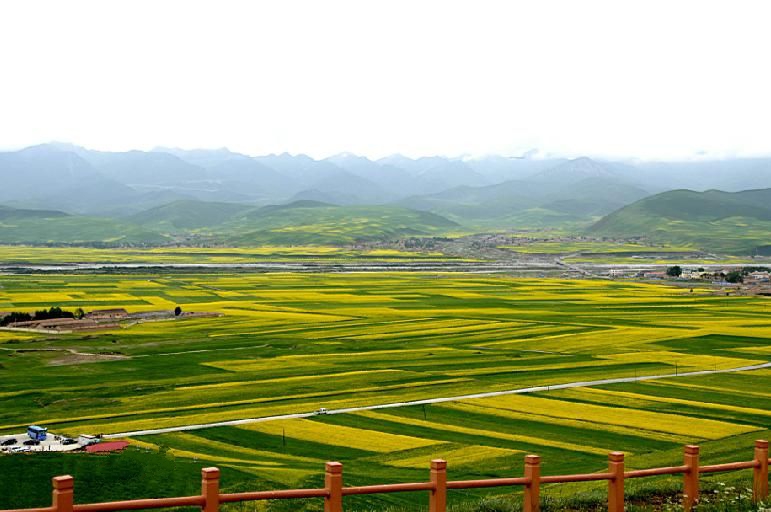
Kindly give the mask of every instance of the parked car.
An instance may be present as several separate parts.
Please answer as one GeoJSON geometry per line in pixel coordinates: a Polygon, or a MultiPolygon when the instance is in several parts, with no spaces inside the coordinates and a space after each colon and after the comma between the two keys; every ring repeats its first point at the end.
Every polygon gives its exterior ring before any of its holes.
{"type": "Polygon", "coordinates": [[[14,438],[10,438],[0,443],[0,446],[8,446],[15,445],[17,442],[18,441],[14,438]]]}
{"type": "Polygon", "coordinates": [[[61,443],[61,444],[66,445],[77,444],[78,441],[76,439],[70,438],[64,438],[61,443]]]}
{"type": "Polygon", "coordinates": [[[30,440],[25,441],[22,443],[26,446],[35,446],[40,445],[40,441],[38,440],[34,440],[30,439],[30,440]]]}

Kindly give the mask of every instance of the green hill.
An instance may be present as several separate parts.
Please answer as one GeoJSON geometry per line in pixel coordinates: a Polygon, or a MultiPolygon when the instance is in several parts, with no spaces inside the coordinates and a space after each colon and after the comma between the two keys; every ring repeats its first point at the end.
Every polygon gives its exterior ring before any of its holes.
{"type": "Polygon", "coordinates": [[[138,213],[128,219],[133,222],[144,226],[173,231],[185,229],[192,229],[215,226],[223,223],[231,219],[236,215],[252,208],[254,206],[234,203],[197,201],[198,200],[179,200],[138,213]]]}
{"type": "Polygon", "coordinates": [[[69,215],[64,212],[53,210],[45,210],[23,209],[16,208],[0,205],[0,221],[19,220],[34,218],[54,218],[63,217],[69,215]]]}
{"type": "Polygon", "coordinates": [[[339,245],[406,236],[417,236],[439,234],[458,227],[456,223],[436,214],[392,206],[340,206],[314,201],[297,201],[289,204],[258,207],[241,204],[183,200],[153,208],[124,219],[70,215],[59,211],[25,210],[0,206],[0,243],[13,244],[124,245],[162,245],[168,243],[214,243],[238,246],[251,245],[339,245]]]}
{"type": "Polygon", "coordinates": [[[297,201],[288,205],[270,206],[252,210],[222,226],[224,233],[223,242],[237,245],[286,244],[297,245],[346,244],[360,241],[375,240],[405,236],[439,234],[459,226],[454,222],[433,213],[391,206],[338,206],[312,201],[297,201]]]}
{"type": "Polygon", "coordinates": [[[299,200],[291,203],[258,207],[241,204],[184,200],[153,208],[130,217],[131,222],[156,231],[181,235],[194,233],[198,237],[230,245],[299,245],[346,244],[358,241],[373,240],[410,235],[430,235],[458,226],[453,222],[436,214],[390,206],[340,206],[313,200],[299,200]]]}
{"type": "Polygon", "coordinates": [[[100,244],[117,245],[156,245],[168,242],[168,238],[158,233],[134,224],[105,218],[70,215],[57,211],[18,209],[0,206],[0,243],[9,244],[55,244],[88,245],[100,244]]]}
{"type": "Polygon", "coordinates": [[[661,193],[638,201],[608,215],[588,229],[594,235],[630,237],[643,236],[654,242],[661,242],[690,246],[704,250],[737,254],[771,254],[771,189],[759,189],[732,193],[713,190],[698,192],[687,190],[678,190],[661,193]]]}

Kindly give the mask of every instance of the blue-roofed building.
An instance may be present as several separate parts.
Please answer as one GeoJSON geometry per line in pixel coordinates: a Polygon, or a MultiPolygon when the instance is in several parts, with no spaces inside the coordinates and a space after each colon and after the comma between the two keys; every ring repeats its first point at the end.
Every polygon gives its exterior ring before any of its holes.
{"type": "Polygon", "coordinates": [[[28,426],[27,433],[32,440],[43,441],[47,438],[47,428],[42,427],[34,425],[28,426]]]}

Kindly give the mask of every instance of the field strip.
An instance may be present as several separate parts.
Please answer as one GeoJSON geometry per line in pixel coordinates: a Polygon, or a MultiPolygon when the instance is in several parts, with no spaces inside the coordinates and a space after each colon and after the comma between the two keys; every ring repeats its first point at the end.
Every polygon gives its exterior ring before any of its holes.
{"type": "MultiPolygon", "coordinates": [[[[329,410],[326,414],[343,414],[363,411],[451,402],[516,394],[521,394],[564,389],[653,380],[749,371],[767,368],[771,368],[771,361],[766,363],[727,369],[684,372],[680,373],[606,379],[591,381],[581,381],[554,385],[533,387],[448,397],[433,398],[406,402],[402,402],[329,410]]],[[[216,427],[241,425],[260,422],[314,417],[318,414],[314,412],[308,412],[255,418],[249,418],[210,423],[185,425],[174,427],[142,430],[104,435],[103,438],[117,438],[161,434],[175,432],[197,430],[216,427]]]]}

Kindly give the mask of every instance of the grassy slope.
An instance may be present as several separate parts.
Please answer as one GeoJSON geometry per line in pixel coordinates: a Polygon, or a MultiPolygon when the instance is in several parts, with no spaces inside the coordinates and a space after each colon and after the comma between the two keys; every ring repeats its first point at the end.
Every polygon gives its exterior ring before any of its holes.
{"type": "Polygon", "coordinates": [[[158,230],[175,231],[215,226],[221,224],[236,215],[251,209],[251,206],[236,203],[210,202],[190,200],[181,200],[140,212],[129,218],[131,222],[158,230]]]}
{"type": "Polygon", "coordinates": [[[58,216],[56,217],[39,217],[0,219],[0,243],[11,244],[70,244],[77,245],[97,243],[118,244],[162,244],[170,241],[167,237],[151,230],[126,222],[117,221],[105,218],[74,216],[58,216]]]}
{"type": "MultiPolygon", "coordinates": [[[[180,303],[185,310],[220,310],[227,315],[219,319],[147,324],[109,333],[52,337],[0,332],[0,387],[0,430],[17,431],[29,422],[43,423],[56,432],[106,432],[373,403],[378,403],[616,376],[728,367],[768,360],[771,349],[765,299],[692,295],[686,290],[632,283],[513,279],[454,274],[236,275],[1,276],[0,310],[29,309],[54,303],[69,307],[124,306],[133,310],[167,308],[180,303]],[[121,352],[131,359],[77,365],[67,353],[38,349],[72,349],[82,352],[121,352]]],[[[594,390],[564,390],[523,397],[507,397],[279,423],[222,428],[141,438],[134,441],[164,447],[180,460],[195,459],[200,466],[214,464],[230,469],[226,489],[320,485],[324,460],[337,459],[345,463],[348,484],[423,480],[431,457],[448,457],[453,479],[520,474],[524,453],[542,454],[545,474],[601,470],[607,450],[626,450],[631,468],[675,463],[685,442],[703,443],[706,460],[737,460],[749,457],[752,438],[768,435],[770,371],[611,386],[594,390]],[[347,427],[340,436],[334,425],[347,427]]],[[[396,495],[376,498],[350,498],[358,506],[413,503],[423,496],[396,495]]],[[[111,483],[113,473],[88,465],[73,468],[77,478],[111,483]]],[[[15,471],[26,473],[27,464],[46,464],[33,456],[3,459],[15,471]]],[[[42,477],[63,470],[64,456],[51,458],[50,468],[33,470],[42,477]]],[[[477,499],[477,493],[458,493],[456,499],[477,499]]],[[[48,501],[46,489],[34,504],[48,501]]]]}
{"type": "Polygon", "coordinates": [[[644,236],[656,242],[686,245],[710,251],[741,254],[753,253],[760,248],[768,246],[771,233],[771,189],[733,193],[710,191],[701,193],[686,190],[670,191],[644,199],[608,215],[589,229],[592,234],[624,237],[644,236]]]}
{"type": "Polygon", "coordinates": [[[49,243],[74,244],[106,243],[115,244],[166,244],[176,236],[195,236],[199,241],[235,246],[290,245],[332,245],[349,244],[357,241],[385,239],[404,236],[440,234],[458,227],[455,222],[431,213],[390,206],[336,206],[306,201],[285,205],[256,208],[245,205],[196,201],[180,201],[146,211],[124,220],[64,215],[40,215],[31,210],[23,215],[0,215],[0,243],[44,244],[49,243]]]}
{"type": "Polygon", "coordinates": [[[364,240],[372,240],[404,236],[437,234],[458,227],[456,223],[433,213],[386,206],[348,206],[344,207],[319,204],[308,206],[301,203],[295,206],[280,208],[263,208],[249,213],[226,224],[223,228],[230,233],[222,237],[229,242],[239,245],[270,244],[344,244],[364,240]]]}

